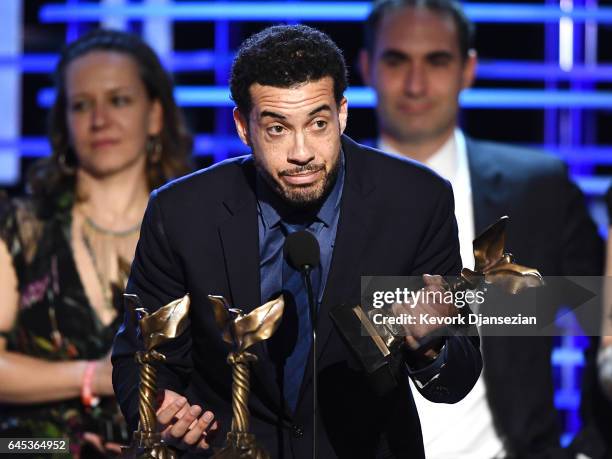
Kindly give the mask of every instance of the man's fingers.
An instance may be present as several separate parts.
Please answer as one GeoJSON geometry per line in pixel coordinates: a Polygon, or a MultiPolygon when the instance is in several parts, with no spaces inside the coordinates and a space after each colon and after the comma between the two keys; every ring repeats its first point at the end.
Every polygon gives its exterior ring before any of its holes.
{"type": "MultiPolygon", "coordinates": [[[[210,419],[214,420],[214,416],[215,415],[210,412],[206,412],[199,418],[194,420],[190,426],[189,427],[190,430],[193,429],[200,420],[202,416],[207,415],[207,421],[209,421],[209,415],[208,417],[207,413],[211,413],[210,415],[210,419]]],[[[205,430],[206,428],[208,432],[209,431],[213,428],[209,422],[207,426],[205,426],[205,430]]],[[[177,418],[181,417],[180,412],[177,418]]],[[[214,425],[215,427],[217,424],[215,420],[214,425]]]]}
{"type": "Polygon", "coordinates": [[[190,446],[195,445],[203,440],[202,435],[206,436],[206,432],[209,426],[214,421],[214,416],[211,411],[207,411],[200,417],[189,431],[184,435],[183,440],[184,443],[190,446]]]}
{"type": "Polygon", "coordinates": [[[405,335],[405,340],[410,349],[415,350],[419,347],[419,343],[413,336],[409,335],[407,335],[406,337],[405,335]]]}
{"type": "Polygon", "coordinates": [[[181,418],[189,411],[190,407],[189,403],[185,403],[181,409],[179,411],[174,417],[174,421],[175,421],[181,418]]]}
{"type": "Polygon", "coordinates": [[[187,403],[187,399],[184,397],[180,397],[170,404],[164,408],[160,409],[157,414],[157,419],[159,423],[163,426],[170,424],[171,422],[177,415],[185,405],[187,403]]]}
{"type": "Polygon", "coordinates": [[[209,427],[205,434],[200,441],[197,446],[198,448],[207,449],[209,448],[211,443],[214,439],[218,430],[219,425],[217,421],[214,421],[209,427]]]}
{"type": "Polygon", "coordinates": [[[430,290],[438,290],[442,289],[445,290],[449,287],[447,282],[442,276],[438,275],[434,275],[424,274],[422,277],[425,285],[425,289],[430,290]]]}
{"type": "Polygon", "coordinates": [[[405,306],[399,303],[394,303],[391,307],[392,311],[395,316],[399,316],[409,311],[409,309],[405,306]]]}
{"type": "Polygon", "coordinates": [[[215,421],[214,420],[214,415],[212,412],[208,411],[207,412],[206,411],[202,417],[203,419],[204,417],[204,431],[207,432],[211,430],[216,429],[217,422],[215,421]]]}
{"type": "Polygon", "coordinates": [[[169,432],[171,437],[173,437],[176,439],[181,439],[187,432],[189,428],[192,423],[200,414],[202,410],[198,405],[194,405],[190,407],[188,412],[176,421],[172,427],[169,432]]]}

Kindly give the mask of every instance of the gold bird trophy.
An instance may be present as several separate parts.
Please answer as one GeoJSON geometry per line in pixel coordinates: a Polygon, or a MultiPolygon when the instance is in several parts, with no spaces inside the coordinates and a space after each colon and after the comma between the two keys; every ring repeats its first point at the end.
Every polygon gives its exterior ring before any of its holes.
{"type": "MultiPolygon", "coordinates": [[[[401,326],[382,324],[375,324],[371,317],[375,311],[366,312],[362,306],[339,305],[330,312],[331,317],[344,339],[359,359],[370,376],[374,388],[381,396],[396,386],[394,373],[400,361],[405,339],[401,326]]],[[[515,263],[511,254],[504,252],[506,223],[510,219],[505,215],[488,228],[473,241],[473,251],[475,259],[475,269],[462,268],[460,277],[449,285],[449,291],[454,292],[479,289],[483,284],[495,285],[506,293],[514,295],[527,288],[542,286],[544,282],[538,270],[520,265],[515,263]]],[[[421,345],[415,352],[423,353],[440,337],[440,331],[419,341],[421,345]]]]}
{"type": "Polygon", "coordinates": [[[227,360],[232,367],[233,374],[232,393],[232,410],[233,414],[231,428],[226,437],[226,446],[212,456],[216,459],[270,459],[270,454],[257,444],[254,434],[249,433],[249,415],[248,402],[250,387],[250,374],[249,365],[257,362],[257,356],[246,350],[256,343],[270,338],[277,329],[283,314],[284,302],[282,295],[276,299],[269,302],[257,308],[246,315],[239,309],[231,308],[223,296],[208,295],[213,307],[216,322],[220,329],[224,341],[234,347],[227,360]]]}
{"type": "Polygon", "coordinates": [[[186,295],[160,308],[151,315],[142,305],[137,295],[124,294],[125,299],[132,305],[134,317],[138,319],[138,327],[144,344],[145,352],[140,351],[136,353],[135,358],[140,367],[139,402],[139,425],[133,436],[132,445],[124,452],[124,457],[143,459],[176,459],[177,455],[175,451],[163,443],[160,432],[158,430],[155,406],[157,395],[155,362],[165,363],[166,357],[155,349],[161,345],[179,336],[185,331],[190,304],[190,296],[186,295]]]}

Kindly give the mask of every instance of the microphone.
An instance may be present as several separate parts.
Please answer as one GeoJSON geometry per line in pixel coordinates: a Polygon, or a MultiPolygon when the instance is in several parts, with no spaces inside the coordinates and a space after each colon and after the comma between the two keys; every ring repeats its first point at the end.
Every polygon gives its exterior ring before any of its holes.
{"type": "Polygon", "coordinates": [[[299,271],[310,270],[319,264],[320,260],[320,248],[317,240],[312,233],[306,230],[301,230],[290,234],[286,237],[284,247],[284,255],[291,267],[299,271]]]}
{"type": "Polygon", "coordinates": [[[311,323],[312,341],[313,387],[313,459],[317,458],[316,426],[317,420],[317,400],[318,396],[317,383],[317,358],[316,335],[317,313],[317,303],[314,297],[310,275],[311,271],[320,263],[320,247],[318,241],[312,233],[306,230],[301,230],[290,234],[286,237],[283,250],[285,258],[291,267],[302,273],[302,277],[305,283],[308,297],[311,323]]]}

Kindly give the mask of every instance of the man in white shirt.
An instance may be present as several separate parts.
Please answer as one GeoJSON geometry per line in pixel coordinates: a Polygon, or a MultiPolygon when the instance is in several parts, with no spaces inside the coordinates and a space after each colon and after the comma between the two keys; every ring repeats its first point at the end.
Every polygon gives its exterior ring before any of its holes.
{"type": "MultiPolygon", "coordinates": [[[[465,136],[457,126],[459,93],[473,83],[478,56],[472,46],[473,27],[458,4],[448,0],[377,0],[366,24],[365,47],[359,58],[363,79],[376,91],[380,149],[421,161],[451,182],[454,192],[463,266],[473,267],[472,239],[503,214],[511,216],[506,245],[521,264],[537,267],[545,275],[601,275],[603,247],[595,227],[588,216],[581,192],[569,181],[564,163],[544,154],[506,145],[476,141],[465,136]]],[[[559,446],[560,429],[554,404],[550,355],[553,343],[551,338],[483,336],[481,344],[485,368],[471,393],[458,404],[435,406],[413,391],[422,426],[427,459],[553,458],[572,457],[573,453],[559,446]]],[[[583,435],[590,444],[600,443],[595,426],[587,426],[590,431],[583,435]]]]}

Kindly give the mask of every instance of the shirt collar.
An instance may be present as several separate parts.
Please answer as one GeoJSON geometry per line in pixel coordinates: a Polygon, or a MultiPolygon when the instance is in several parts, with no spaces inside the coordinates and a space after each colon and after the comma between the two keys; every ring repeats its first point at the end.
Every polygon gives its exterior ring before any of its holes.
{"type": "Polygon", "coordinates": [[[295,217],[299,219],[315,221],[321,221],[324,225],[329,227],[333,222],[334,216],[340,205],[344,181],[345,171],[345,162],[344,153],[341,149],[340,154],[340,162],[338,174],[336,181],[331,191],[317,211],[316,216],[312,217],[305,215],[296,215],[295,209],[283,201],[270,187],[259,174],[256,174],[256,191],[258,206],[258,211],[267,230],[278,225],[283,218],[285,219],[295,217]]]}
{"type": "Polygon", "coordinates": [[[457,153],[457,144],[455,135],[451,135],[443,145],[431,156],[425,161],[425,164],[441,176],[449,180],[450,180],[456,175],[458,162],[457,153]]]}
{"type": "MultiPolygon", "coordinates": [[[[435,171],[439,175],[448,180],[452,181],[458,175],[460,171],[467,162],[467,152],[465,138],[462,131],[456,127],[452,136],[430,157],[423,163],[435,171]]],[[[400,153],[395,150],[380,138],[377,145],[380,150],[400,156],[400,153]]]]}

